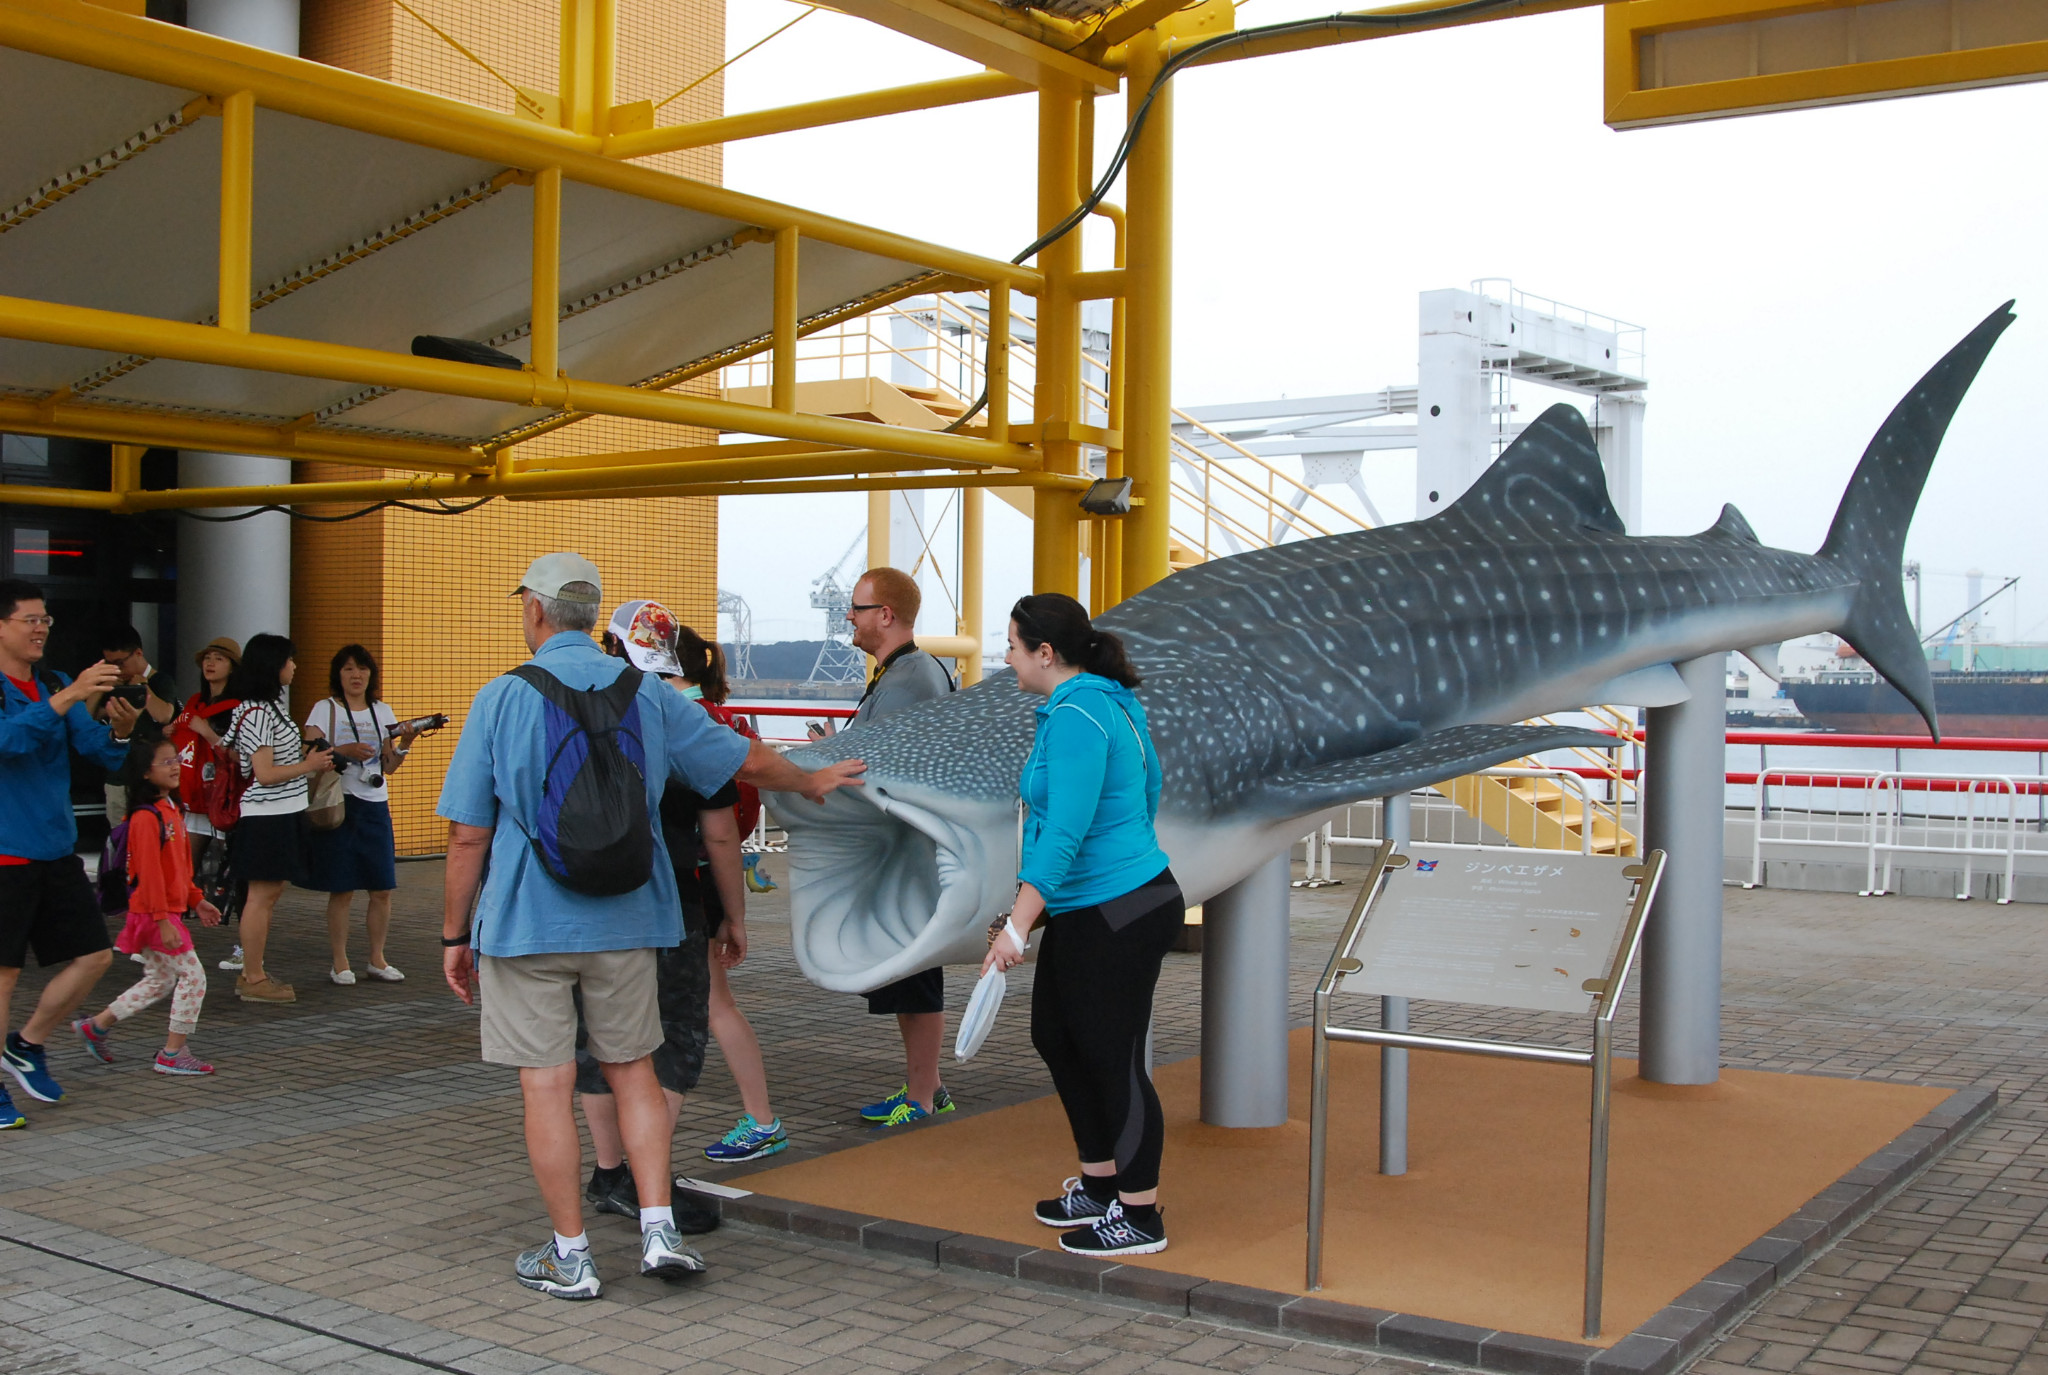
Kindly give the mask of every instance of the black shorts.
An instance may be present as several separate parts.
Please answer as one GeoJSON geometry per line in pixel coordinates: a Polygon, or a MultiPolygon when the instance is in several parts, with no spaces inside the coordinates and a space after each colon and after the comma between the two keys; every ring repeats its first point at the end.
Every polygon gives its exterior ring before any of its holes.
{"type": "MultiPolygon", "coordinates": [[[[680,946],[657,951],[657,998],[663,1041],[651,1054],[656,1076],[662,1087],[681,1096],[695,1087],[701,1075],[708,1043],[708,1003],[709,981],[706,944],[701,937],[689,936],[680,946]]],[[[580,988],[577,992],[576,1090],[587,1095],[611,1093],[598,1061],[587,1053],[580,988]]]]}
{"type": "Polygon", "coordinates": [[[944,1011],[943,967],[934,967],[865,993],[869,1013],[877,1015],[936,1013],[944,1011]]]}
{"type": "Polygon", "coordinates": [[[308,857],[310,827],[305,810],[283,815],[243,815],[231,831],[229,860],[238,877],[247,882],[285,882],[304,887],[308,881],[308,857]]]}
{"type": "Polygon", "coordinates": [[[0,968],[21,970],[28,950],[33,949],[39,966],[47,967],[111,948],[106,918],[100,913],[97,898],[79,857],[72,855],[61,859],[0,866],[0,968]]]}

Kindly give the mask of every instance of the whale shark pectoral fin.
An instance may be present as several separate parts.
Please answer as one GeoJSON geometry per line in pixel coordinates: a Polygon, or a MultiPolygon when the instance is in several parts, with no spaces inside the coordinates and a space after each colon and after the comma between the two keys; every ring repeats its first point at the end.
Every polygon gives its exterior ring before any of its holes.
{"type": "Polygon", "coordinates": [[[1592,690],[1586,700],[1605,705],[1620,705],[1644,707],[1662,707],[1675,705],[1690,700],[1691,695],[1672,664],[1655,664],[1618,676],[1592,690]]]}
{"type": "Polygon", "coordinates": [[[1773,643],[1747,648],[1741,651],[1762,674],[1774,681],[1781,681],[1783,676],[1780,664],[1781,644],[1773,643]]]}
{"type": "Polygon", "coordinates": [[[1571,747],[1604,748],[1614,745],[1613,738],[1580,728],[1507,725],[1466,725],[1440,730],[1394,749],[1275,775],[1265,780],[1249,801],[1254,808],[1274,813],[1304,814],[1368,798],[1399,794],[1542,751],[1571,747]]]}

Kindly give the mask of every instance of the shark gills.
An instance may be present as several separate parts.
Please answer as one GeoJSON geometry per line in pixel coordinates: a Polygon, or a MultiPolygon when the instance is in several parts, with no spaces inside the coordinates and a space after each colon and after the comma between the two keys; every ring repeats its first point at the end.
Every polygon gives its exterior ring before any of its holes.
{"type": "MultiPolygon", "coordinates": [[[[1285,544],[1213,561],[1176,574],[1096,619],[1126,640],[1165,775],[1158,835],[1191,902],[1220,892],[1349,802],[1418,788],[1544,750],[1611,742],[1586,730],[1514,723],[1593,704],[1672,705],[1687,696],[1673,664],[1703,655],[1740,649],[1771,672],[1782,640],[1829,629],[1843,635],[1936,725],[1928,676],[1902,593],[1901,560],[1907,528],[1948,422],[2012,313],[2008,302],[1970,333],[1896,407],[1862,456],[1822,550],[1812,555],[1765,547],[1732,505],[1700,535],[1629,537],[1613,507],[1590,429],[1570,405],[1546,410],[1455,504],[1427,520],[1285,544]]],[[[794,950],[807,976],[828,989],[860,992],[937,964],[980,959],[985,925],[1013,902],[1018,843],[1017,786],[1038,705],[1004,672],[975,687],[790,754],[808,768],[851,756],[868,762],[867,787],[834,791],[822,807],[782,794],[768,800],[789,834],[794,950]]]]}

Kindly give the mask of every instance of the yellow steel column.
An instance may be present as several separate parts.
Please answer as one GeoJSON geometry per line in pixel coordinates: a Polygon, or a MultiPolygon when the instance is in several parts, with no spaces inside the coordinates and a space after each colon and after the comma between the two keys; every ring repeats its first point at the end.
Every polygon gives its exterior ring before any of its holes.
{"type": "Polygon", "coordinates": [[[111,447],[111,470],[110,491],[117,499],[124,498],[140,489],[140,465],[146,449],[143,445],[115,443],[111,447]]]}
{"type": "MultiPolygon", "coordinates": [[[[985,634],[984,598],[984,491],[979,488],[966,488],[961,491],[960,634],[980,642],[985,634]]],[[[961,686],[969,686],[981,682],[983,650],[978,648],[972,655],[956,660],[961,686]]]]}
{"type": "Polygon", "coordinates": [[[1008,283],[994,283],[989,290],[989,334],[985,381],[988,397],[987,412],[988,438],[997,442],[1009,442],[1010,392],[1011,292],[1008,283]]]}
{"type": "MultiPolygon", "coordinates": [[[[1122,597],[1134,595],[1168,576],[1170,539],[1172,158],[1173,89],[1170,82],[1153,101],[1147,122],[1130,153],[1127,172],[1128,292],[1124,310],[1130,333],[1124,351],[1124,471],[1134,480],[1132,512],[1123,519],[1122,597]]],[[[1135,36],[1128,45],[1127,102],[1133,113],[1150,88],[1162,62],[1162,37],[1156,29],[1135,36]]]]}
{"type": "Polygon", "coordinates": [[[250,288],[253,197],[253,135],[254,97],[251,91],[238,91],[221,101],[220,225],[217,278],[219,326],[246,333],[250,326],[250,288]]]}
{"type": "MultiPolygon", "coordinates": [[[[1081,423],[1081,361],[1078,303],[1070,280],[1081,268],[1081,236],[1077,227],[1037,254],[1037,265],[1045,277],[1037,314],[1037,372],[1034,402],[1046,472],[1079,473],[1080,449],[1074,439],[1053,437],[1061,427],[1081,423]]],[[[1075,209],[1081,102],[1086,98],[1077,88],[1050,82],[1038,94],[1038,224],[1041,234],[1051,229],[1075,209]]],[[[1079,509],[1073,499],[1047,492],[1035,501],[1032,586],[1036,592],[1079,595],[1079,509]]]]}
{"type": "Polygon", "coordinates": [[[890,566],[890,532],[892,496],[889,490],[876,490],[868,492],[867,544],[867,568],[890,566]]]}
{"type": "Polygon", "coordinates": [[[533,183],[533,218],[531,238],[530,367],[536,377],[552,380],[559,374],[559,363],[561,170],[556,166],[537,171],[533,183]]]}
{"type": "Polygon", "coordinates": [[[616,46],[616,0],[560,0],[559,84],[563,127],[577,134],[604,134],[614,97],[616,46]]]}
{"type": "Polygon", "coordinates": [[[799,229],[792,226],[777,230],[774,237],[771,379],[771,406],[788,413],[796,410],[798,324],[798,273],[799,229]]]}

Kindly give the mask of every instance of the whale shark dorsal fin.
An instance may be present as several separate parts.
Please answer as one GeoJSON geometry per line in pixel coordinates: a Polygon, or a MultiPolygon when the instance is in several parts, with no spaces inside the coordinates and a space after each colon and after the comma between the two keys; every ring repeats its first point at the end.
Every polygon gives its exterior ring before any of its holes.
{"type": "Polygon", "coordinates": [[[1538,752],[1569,747],[1610,748],[1613,738],[1574,727],[1505,725],[1463,725],[1436,731],[1394,749],[1277,774],[1264,779],[1251,796],[1252,805],[1262,811],[1301,815],[1365,798],[1400,794],[1538,752]]]}
{"type": "Polygon", "coordinates": [[[1691,694],[1673,665],[1666,663],[1647,666],[1609,680],[1588,694],[1588,701],[1605,705],[1651,707],[1673,706],[1690,700],[1691,694]]]}
{"type": "Polygon", "coordinates": [[[1443,515],[1456,511],[1466,518],[1490,524],[1514,521],[1533,525],[1590,528],[1625,534],[1625,527],[1610,499],[1604,471],[1593,436],[1580,411],[1562,402],[1546,409],[1443,515]]]}
{"type": "Polygon", "coordinates": [[[1761,541],[1739,509],[1732,504],[1725,503],[1717,520],[1701,534],[1701,538],[1720,537],[1760,546],[1761,541]]]}

